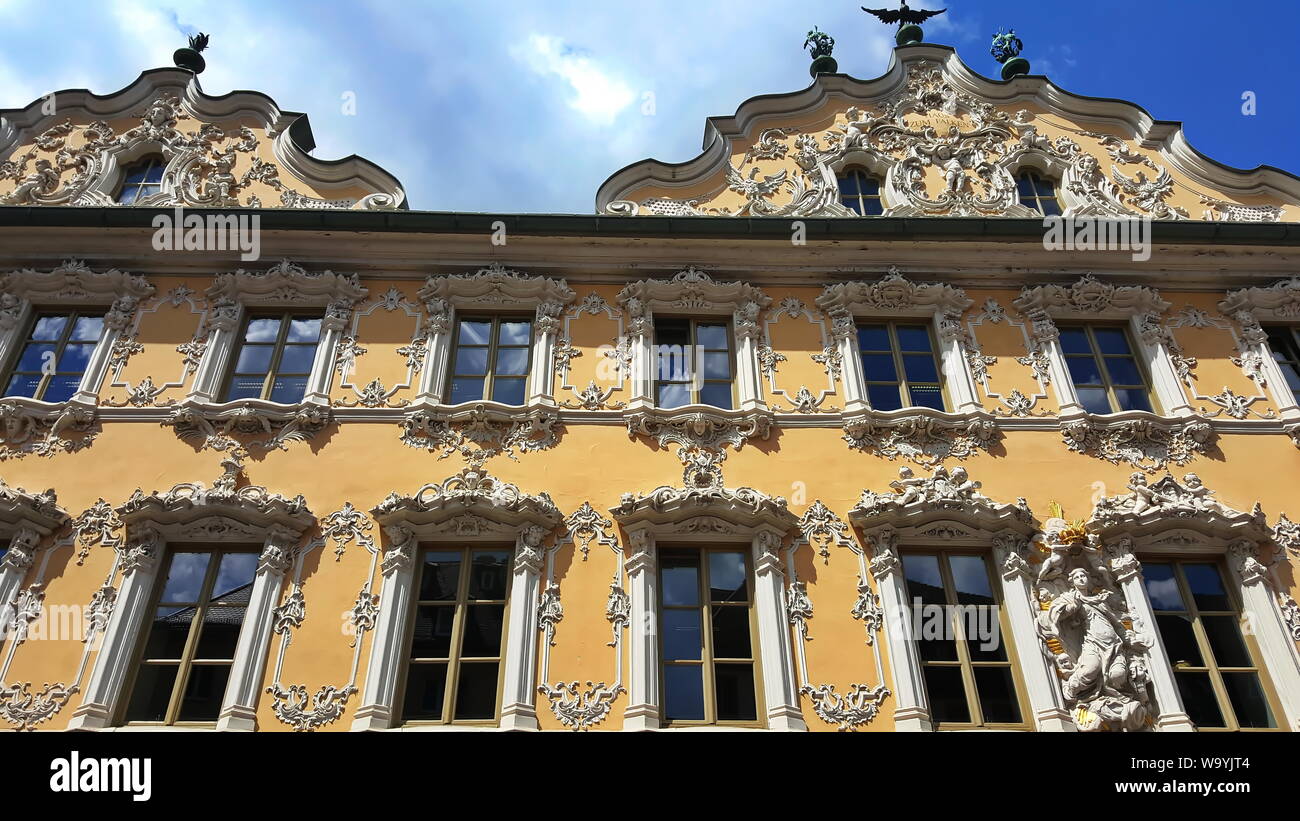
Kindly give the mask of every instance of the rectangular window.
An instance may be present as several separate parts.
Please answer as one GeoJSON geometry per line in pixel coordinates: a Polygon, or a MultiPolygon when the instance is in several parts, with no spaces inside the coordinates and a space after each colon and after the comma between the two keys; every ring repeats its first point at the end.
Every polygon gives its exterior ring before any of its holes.
{"type": "Polygon", "coordinates": [[[1273,326],[1265,328],[1267,335],[1269,348],[1294,395],[1300,396],[1300,329],[1292,326],[1273,326]]]}
{"type": "Polygon", "coordinates": [[[526,386],[531,363],[532,343],[532,321],[525,317],[468,317],[458,319],[450,387],[450,404],[487,399],[509,405],[524,405],[526,398],[526,386]]]}
{"type": "Polygon", "coordinates": [[[726,321],[677,318],[655,318],[654,372],[656,405],[661,408],[673,408],[691,404],[701,404],[730,410],[734,405],[733,372],[734,357],[729,326],[726,321]]]}
{"type": "Polygon", "coordinates": [[[320,336],[321,320],[320,316],[304,316],[287,314],[255,316],[248,318],[242,339],[237,347],[224,401],[250,398],[270,400],[279,403],[290,404],[302,401],[312,368],[320,336]]]}
{"type": "Polygon", "coordinates": [[[1135,355],[1127,330],[1119,326],[1063,326],[1059,328],[1061,348],[1081,405],[1091,413],[1103,414],[1131,410],[1154,411],[1151,389],[1144,368],[1135,355]]]}
{"type": "Polygon", "coordinates": [[[255,547],[210,549],[187,547],[170,553],[150,625],[143,636],[141,659],[125,713],[125,722],[158,724],[211,723],[217,721],[249,599],[260,554],[255,547]]]}
{"type": "Polygon", "coordinates": [[[660,553],[660,620],[662,671],[663,717],[668,724],[757,724],[756,631],[748,550],[723,549],[666,549],[660,553]]]}
{"type": "Polygon", "coordinates": [[[1206,561],[1143,561],[1143,581],[1155,615],[1159,634],[1172,666],[1183,704],[1191,720],[1202,730],[1233,730],[1276,729],[1275,710],[1260,671],[1258,651],[1252,639],[1241,631],[1242,611],[1228,591],[1218,563],[1206,561]]]}
{"type": "Polygon", "coordinates": [[[915,552],[904,552],[903,563],[914,635],[920,656],[932,720],[938,729],[981,727],[1027,727],[1021,689],[1009,656],[1010,632],[994,588],[994,578],[987,556],[965,553],[935,551],[915,552]]]}
{"type": "Polygon", "coordinates": [[[88,363],[100,337],[104,314],[65,311],[57,313],[41,313],[36,316],[9,375],[5,396],[17,396],[52,402],[61,402],[71,399],[78,389],[88,363]]]}
{"type": "Polygon", "coordinates": [[[415,582],[418,593],[411,630],[410,652],[403,704],[403,719],[407,722],[450,724],[462,722],[479,723],[495,721],[498,715],[500,672],[509,582],[511,550],[500,548],[439,548],[424,550],[415,582]]]}
{"type": "Polygon", "coordinates": [[[927,407],[943,411],[945,406],[940,364],[929,326],[924,324],[866,323],[857,325],[857,335],[868,401],[872,408],[878,410],[894,410],[906,407],[927,407]]]}

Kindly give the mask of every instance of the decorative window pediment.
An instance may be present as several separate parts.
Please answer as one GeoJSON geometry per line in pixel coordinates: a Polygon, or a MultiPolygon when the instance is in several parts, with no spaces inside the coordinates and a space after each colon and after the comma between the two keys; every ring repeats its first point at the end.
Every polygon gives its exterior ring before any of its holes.
{"type": "Polygon", "coordinates": [[[1135,473],[1130,477],[1129,494],[1100,498],[1095,504],[1088,525],[1089,530],[1103,537],[1113,533],[1121,533],[1135,538],[1173,528],[1194,531],[1208,537],[1229,541],[1247,537],[1261,543],[1270,541],[1271,535],[1263,512],[1258,502],[1250,513],[1234,510],[1214,497],[1214,492],[1205,486],[1195,473],[1186,474],[1181,483],[1170,474],[1150,484],[1144,473],[1135,473]]]}
{"type": "Polygon", "coordinates": [[[759,311],[771,304],[771,299],[757,287],[743,281],[716,281],[706,272],[692,266],[677,273],[669,279],[646,279],[628,284],[618,293],[617,302],[632,316],[633,334],[638,331],[638,321],[648,323],[655,312],[668,312],[682,314],[739,314],[736,331],[738,337],[759,332],[756,323],[759,311]]]}
{"type": "Polygon", "coordinates": [[[0,478],[0,539],[7,540],[7,549],[0,557],[0,613],[8,606],[28,570],[32,565],[40,542],[70,524],[71,520],[66,511],[58,505],[54,490],[47,490],[42,493],[30,493],[22,488],[8,485],[0,478]]]}
{"type": "Polygon", "coordinates": [[[489,537],[507,532],[514,534],[521,528],[540,527],[549,532],[560,524],[563,517],[547,493],[531,495],[478,469],[468,468],[441,483],[428,483],[408,497],[392,493],[371,511],[384,527],[401,526],[418,538],[439,535],[489,537]]]}
{"type": "Polygon", "coordinates": [[[1013,504],[998,503],[979,492],[982,483],[970,479],[965,467],[957,466],[950,471],[939,465],[930,476],[917,477],[911,469],[905,466],[899,469],[899,479],[891,483],[894,492],[881,494],[865,490],[856,506],[849,511],[849,518],[857,526],[867,532],[879,527],[922,529],[935,521],[950,521],[990,533],[1009,530],[1029,536],[1035,529],[1035,520],[1023,497],[1013,504]]]}

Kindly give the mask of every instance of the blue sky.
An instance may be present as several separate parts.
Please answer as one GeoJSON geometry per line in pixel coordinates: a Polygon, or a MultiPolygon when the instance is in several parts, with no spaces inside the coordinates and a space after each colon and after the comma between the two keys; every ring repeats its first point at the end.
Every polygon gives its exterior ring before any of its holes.
{"type": "MultiPolygon", "coordinates": [[[[51,90],[82,87],[104,94],[126,85],[143,69],[171,64],[171,53],[196,29],[212,35],[202,86],[211,95],[244,88],[265,91],[284,108],[310,113],[321,159],[357,153],[385,166],[405,183],[412,209],[590,214],[597,186],[616,169],[647,156],[678,162],[698,154],[705,116],[730,114],[749,96],[802,89],[809,81],[802,37],[814,24],[835,37],[839,70],[866,79],[886,69],[893,35],[850,0],[657,0],[634,3],[627,0],[219,0],[0,0],[0,26],[7,42],[0,54],[0,107],[18,107],[51,90]],[[356,116],[344,114],[343,98],[355,93],[356,116]],[[654,114],[642,112],[651,94],[654,114]]],[[[988,53],[989,38],[1001,26],[1015,27],[1034,69],[1073,93],[1130,99],[1161,119],[1184,120],[1191,145],[1221,162],[1246,169],[1265,163],[1300,173],[1300,60],[1293,45],[1300,28],[1300,1],[1258,0],[1236,5],[1204,0],[1089,0],[1083,4],[1020,0],[950,0],[948,13],[926,27],[928,41],[953,45],[972,68],[993,77],[998,67],[988,53]],[[1258,114],[1242,116],[1242,94],[1254,91],[1258,114]],[[1223,8],[1251,11],[1224,21],[1223,8]]],[[[939,0],[913,0],[913,7],[939,8],[939,0]]],[[[893,7],[893,0],[876,0],[868,5],[893,7]]]]}

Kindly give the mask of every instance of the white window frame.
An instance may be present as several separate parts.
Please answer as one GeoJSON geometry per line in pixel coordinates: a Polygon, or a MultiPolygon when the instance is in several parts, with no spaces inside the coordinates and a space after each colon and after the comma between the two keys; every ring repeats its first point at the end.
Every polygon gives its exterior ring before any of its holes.
{"type": "Polygon", "coordinates": [[[540,576],[544,563],[544,540],[564,519],[547,494],[532,495],[471,467],[443,482],[426,484],[410,496],[391,495],[371,511],[388,539],[383,554],[379,612],[361,702],[351,727],[352,731],[403,730],[455,731],[467,728],[452,725],[393,726],[398,709],[396,698],[401,678],[406,675],[410,644],[407,627],[411,609],[416,565],[422,544],[495,544],[513,540],[512,577],[508,601],[505,643],[502,652],[503,678],[500,696],[500,730],[539,730],[536,713],[540,576]]]}
{"type": "Polygon", "coordinates": [[[1289,422],[1300,420],[1300,402],[1274,359],[1262,323],[1295,326],[1297,321],[1294,307],[1300,299],[1300,277],[1294,277],[1263,287],[1251,287],[1229,291],[1218,305],[1220,312],[1234,320],[1240,331],[1239,341],[1243,367],[1247,369],[1247,376],[1254,378],[1249,368],[1256,368],[1267,388],[1280,417],[1289,422]]]}
{"type": "Polygon", "coordinates": [[[117,721],[132,666],[138,663],[139,638],[148,625],[157,576],[167,549],[183,548],[186,543],[263,544],[259,562],[215,729],[219,731],[256,731],[256,712],[269,651],[274,610],[282,592],[284,577],[304,533],[317,522],[301,497],[287,498],[257,486],[235,487],[243,466],[231,456],[223,460],[224,474],[208,489],[200,483],[179,484],[166,493],[145,495],[138,491],[116,511],[126,530],[109,581],[120,572],[121,579],[113,609],[80,706],[74,711],[68,730],[96,730],[109,728],[117,721]]]}

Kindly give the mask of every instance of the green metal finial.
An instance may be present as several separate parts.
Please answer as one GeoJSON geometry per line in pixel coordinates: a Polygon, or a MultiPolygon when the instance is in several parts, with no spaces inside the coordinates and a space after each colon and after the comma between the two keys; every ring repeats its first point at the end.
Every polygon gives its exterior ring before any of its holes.
{"type": "Polygon", "coordinates": [[[210,37],[206,34],[201,32],[196,35],[188,38],[189,47],[194,50],[201,52],[207,48],[210,37]]]}
{"type": "Polygon", "coordinates": [[[900,27],[896,35],[896,41],[899,46],[923,42],[923,33],[920,24],[932,17],[945,13],[947,9],[935,10],[914,10],[909,7],[906,0],[901,0],[899,9],[872,9],[861,7],[863,11],[874,16],[882,22],[887,24],[898,23],[900,27]]]}
{"type": "Polygon", "coordinates": [[[1028,74],[1030,69],[1029,61],[1019,56],[1023,48],[1023,43],[1015,34],[1014,29],[1008,30],[1000,29],[993,37],[990,53],[1002,66],[1001,76],[1003,80],[1009,80],[1016,76],[1028,74]]]}
{"type": "Polygon", "coordinates": [[[174,62],[177,67],[190,71],[197,75],[205,69],[206,63],[200,52],[207,48],[209,41],[209,36],[201,32],[196,35],[188,37],[189,46],[175,51],[173,57],[174,62]]]}
{"type": "Polygon", "coordinates": [[[820,74],[835,74],[838,69],[837,61],[831,56],[835,41],[828,33],[820,32],[816,26],[808,33],[803,47],[809,49],[813,61],[809,71],[811,76],[816,77],[820,74]]]}

